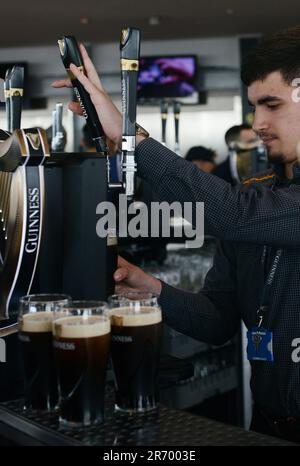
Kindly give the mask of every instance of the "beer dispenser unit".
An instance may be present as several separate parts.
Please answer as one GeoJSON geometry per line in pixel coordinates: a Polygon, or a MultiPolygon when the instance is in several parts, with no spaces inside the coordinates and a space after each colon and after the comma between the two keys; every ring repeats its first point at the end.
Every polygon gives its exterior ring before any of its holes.
{"type": "MultiPolygon", "coordinates": [[[[77,299],[96,299],[105,300],[114,290],[113,272],[117,266],[116,237],[99,237],[96,232],[97,216],[96,212],[98,204],[109,200],[109,190],[125,193],[130,201],[134,195],[136,168],[135,155],[137,74],[139,61],[140,35],[138,29],[128,28],[122,31],[120,47],[121,62],[123,127],[122,142],[122,180],[118,183],[110,183],[108,150],[103,130],[89,95],[77,80],[70,74],[69,66],[72,62],[84,71],[83,61],[75,37],[66,36],[58,42],[62,59],[71,79],[75,93],[81,105],[92,137],[97,147],[97,153],[67,153],[50,151],[45,131],[38,128],[22,130],[16,128],[12,135],[1,130],[0,159],[0,206],[1,214],[7,223],[4,231],[1,226],[0,239],[2,257],[0,263],[0,319],[17,320],[19,297],[29,293],[66,293],[77,299]]],[[[20,100],[11,99],[6,103],[10,113],[11,130],[15,128],[20,118],[20,100]],[[13,106],[19,114],[12,118],[13,106]]],[[[61,108],[58,107],[56,118],[59,127],[55,134],[61,133],[61,108]]],[[[13,69],[6,79],[14,89],[18,88],[12,80],[13,69]]],[[[17,330],[7,327],[7,334],[17,330]]],[[[5,335],[5,329],[1,329],[1,336],[5,335]]]]}

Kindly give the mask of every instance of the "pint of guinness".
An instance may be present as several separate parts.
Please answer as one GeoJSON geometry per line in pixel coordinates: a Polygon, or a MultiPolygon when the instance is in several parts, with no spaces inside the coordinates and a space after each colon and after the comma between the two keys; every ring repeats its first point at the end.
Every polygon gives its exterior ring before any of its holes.
{"type": "Polygon", "coordinates": [[[110,343],[110,321],[108,317],[92,310],[86,312],[78,310],[79,312],[69,312],[65,317],[61,317],[54,321],[53,328],[55,360],[58,372],[60,423],[63,427],[68,427],[88,426],[102,423],[104,419],[104,399],[106,368],[108,359],[110,343]]]}
{"type": "Polygon", "coordinates": [[[20,303],[19,330],[19,338],[21,342],[24,366],[25,384],[25,403],[23,407],[41,411],[50,411],[54,409],[58,402],[57,379],[54,364],[52,337],[52,324],[54,313],[54,306],[60,303],[67,303],[70,298],[66,295],[30,295],[21,298],[20,303]]]}
{"type": "Polygon", "coordinates": [[[158,394],[157,380],[159,364],[161,329],[161,322],[162,320],[161,311],[158,305],[151,306],[146,300],[136,300],[131,302],[126,301],[119,301],[118,307],[112,307],[115,305],[110,300],[111,332],[111,351],[113,368],[115,376],[116,396],[116,401],[115,408],[118,411],[129,412],[142,412],[157,408],[158,394]]]}

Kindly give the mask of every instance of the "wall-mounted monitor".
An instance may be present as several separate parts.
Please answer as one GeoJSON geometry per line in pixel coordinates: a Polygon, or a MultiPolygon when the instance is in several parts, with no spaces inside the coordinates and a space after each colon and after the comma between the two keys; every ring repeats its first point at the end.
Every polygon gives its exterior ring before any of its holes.
{"type": "Polygon", "coordinates": [[[162,99],[171,99],[181,100],[185,102],[197,103],[198,100],[197,77],[198,68],[197,63],[197,57],[194,55],[162,55],[158,56],[141,57],[140,62],[138,78],[138,101],[141,103],[145,102],[158,101],[162,99]]]}

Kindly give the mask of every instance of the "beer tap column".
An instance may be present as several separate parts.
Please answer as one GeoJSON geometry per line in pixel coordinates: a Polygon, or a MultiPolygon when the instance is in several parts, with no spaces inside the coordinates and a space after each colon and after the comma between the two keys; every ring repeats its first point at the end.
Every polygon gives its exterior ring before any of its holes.
{"type": "Polygon", "coordinates": [[[24,75],[24,68],[19,66],[13,66],[9,79],[10,107],[10,131],[12,132],[16,129],[20,129],[21,125],[22,101],[23,97],[24,75]]]}
{"type": "Polygon", "coordinates": [[[62,119],[63,111],[63,104],[61,103],[57,103],[55,109],[52,114],[53,115],[52,128],[52,135],[51,148],[53,152],[62,152],[64,148],[64,144],[63,142],[64,138],[63,131],[62,119]]]}
{"type": "Polygon", "coordinates": [[[130,199],[133,197],[135,190],[135,176],[137,169],[135,158],[136,136],[136,116],[137,94],[137,83],[139,63],[140,45],[140,30],[133,28],[122,29],[120,47],[121,69],[121,92],[123,120],[122,143],[122,155],[123,161],[122,165],[123,179],[122,181],[126,196],[130,199]]]}
{"type": "Polygon", "coordinates": [[[173,104],[174,119],[175,125],[175,144],[174,151],[179,155],[180,155],[179,136],[179,122],[181,106],[180,102],[176,101],[174,101],[173,104]]]}
{"type": "Polygon", "coordinates": [[[161,121],[162,125],[162,143],[165,147],[166,145],[166,128],[168,113],[168,102],[164,100],[162,100],[160,104],[161,121]]]}
{"type": "Polygon", "coordinates": [[[8,68],[5,75],[4,87],[4,91],[6,106],[7,131],[11,133],[11,109],[10,90],[10,78],[12,70],[11,68],[8,68]]]}

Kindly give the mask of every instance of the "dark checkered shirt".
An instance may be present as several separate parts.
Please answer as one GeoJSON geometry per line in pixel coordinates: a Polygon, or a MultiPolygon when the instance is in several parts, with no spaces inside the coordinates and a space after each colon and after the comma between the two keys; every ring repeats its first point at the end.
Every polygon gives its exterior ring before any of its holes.
{"type": "Polygon", "coordinates": [[[274,362],[255,361],[251,363],[252,369],[251,385],[255,401],[277,416],[294,416],[300,418],[300,166],[294,165],[294,180],[287,180],[282,175],[282,167],[277,167],[275,171],[259,175],[240,187],[234,187],[212,175],[203,172],[191,163],[185,161],[153,139],[149,138],[139,144],[136,152],[139,175],[150,183],[159,201],[205,202],[205,233],[221,238],[212,269],[208,272],[203,289],[197,294],[186,292],[163,284],[160,302],[166,323],[179,331],[199,340],[214,344],[221,344],[232,338],[239,329],[241,317],[248,329],[257,324],[257,314],[265,278],[261,262],[264,244],[268,246],[268,264],[271,265],[277,247],[282,247],[282,254],[273,282],[268,314],[263,326],[273,331],[274,362]]]}

